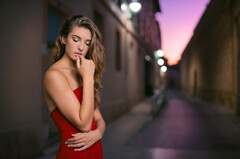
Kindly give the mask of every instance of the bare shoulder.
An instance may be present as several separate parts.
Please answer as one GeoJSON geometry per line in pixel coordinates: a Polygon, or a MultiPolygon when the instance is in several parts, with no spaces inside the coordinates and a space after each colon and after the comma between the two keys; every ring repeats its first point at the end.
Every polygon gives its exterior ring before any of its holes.
{"type": "Polygon", "coordinates": [[[60,71],[60,69],[57,69],[53,67],[53,68],[50,67],[47,71],[44,76],[44,86],[45,90],[48,90],[48,88],[59,87],[59,86],[62,87],[69,87],[68,81],[67,81],[66,77],[63,72],[60,71]]]}
{"type": "Polygon", "coordinates": [[[47,70],[47,71],[44,76],[44,83],[50,81],[51,81],[54,80],[52,81],[64,80],[65,78],[64,74],[60,71],[57,69],[51,69],[47,70]]]}

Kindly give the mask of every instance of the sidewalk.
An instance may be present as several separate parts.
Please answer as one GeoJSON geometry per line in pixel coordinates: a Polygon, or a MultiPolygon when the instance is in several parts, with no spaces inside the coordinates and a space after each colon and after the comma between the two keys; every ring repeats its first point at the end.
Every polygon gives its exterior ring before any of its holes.
{"type": "MultiPolygon", "coordinates": [[[[145,149],[130,147],[126,147],[126,146],[130,140],[132,138],[139,132],[148,121],[151,120],[152,103],[151,98],[146,98],[141,102],[132,107],[130,110],[115,120],[110,123],[106,126],[106,130],[102,139],[103,151],[103,155],[104,159],[133,159],[135,158],[148,159],[150,158],[147,151],[145,149]]],[[[57,150],[58,150],[59,142],[56,142],[49,147],[47,147],[44,151],[44,155],[40,156],[34,159],[55,159],[57,150]]]]}
{"type": "Polygon", "coordinates": [[[128,147],[127,145],[132,138],[142,129],[147,122],[151,120],[151,116],[152,107],[151,102],[152,102],[150,98],[147,98],[138,104],[134,106],[131,110],[126,113],[119,118],[108,125],[107,126],[105,133],[102,140],[103,146],[103,155],[104,159],[139,159],[139,158],[143,159],[147,159],[151,158],[149,155],[148,151],[144,149],[132,147],[128,147]]]}

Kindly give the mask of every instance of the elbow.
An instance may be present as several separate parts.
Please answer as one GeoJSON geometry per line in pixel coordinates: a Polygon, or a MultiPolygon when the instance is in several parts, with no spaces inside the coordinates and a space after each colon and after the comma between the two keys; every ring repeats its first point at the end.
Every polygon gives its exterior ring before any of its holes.
{"type": "Polygon", "coordinates": [[[91,131],[92,125],[93,124],[87,124],[80,126],[78,129],[83,132],[86,133],[91,131]]]}
{"type": "Polygon", "coordinates": [[[87,126],[80,128],[81,131],[85,133],[90,132],[91,131],[91,127],[85,127],[87,126]]]}
{"type": "Polygon", "coordinates": [[[80,118],[74,118],[76,119],[72,119],[72,122],[76,129],[78,129],[80,131],[85,133],[86,132],[90,132],[92,127],[92,120],[83,120],[85,121],[78,119],[80,118]]]}

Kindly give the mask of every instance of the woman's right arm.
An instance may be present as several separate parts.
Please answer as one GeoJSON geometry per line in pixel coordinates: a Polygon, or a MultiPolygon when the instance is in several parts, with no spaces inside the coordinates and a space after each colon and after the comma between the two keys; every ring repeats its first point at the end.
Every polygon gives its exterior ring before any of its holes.
{"type": "MultiPolygon", "coordinates": [[[[44,79],[44,86],[46,94],[48,95],[58,108],[65,117],[76,127],[80,130],[84,132],[89,132],[91,129],[93,117],[94,107],[94,82],[92,77],[87,75],[82,76],[83,80],[83,97],[81,105],[70,86],[69,85],[65,76],[60,72],[56,70],[51,70],[47,72],[46,73],[44,79]]],[[[81,64],[82,69],[84,69],[82,66],[81,64]]]]}

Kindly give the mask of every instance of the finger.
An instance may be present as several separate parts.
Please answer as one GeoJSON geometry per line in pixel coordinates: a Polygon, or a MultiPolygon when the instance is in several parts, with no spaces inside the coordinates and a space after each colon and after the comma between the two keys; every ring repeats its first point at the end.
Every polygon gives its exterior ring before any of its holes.
{"type": "Polygon", "coordinates": [[[67,141],[69,142],[64,143],[68,145],[77,144],[83,141],[67,141]]]}
{"type": "Polygon", "coordinates": [[[83,136],[85,134],[83,133],[74,133],[76,134],[71,134],[72,138],[79,137],[83,136]]]}
{"type": "Polygon", "coordinates": [[[80,59],[81,65],[83,61],[84,62],[86,60],[84,56],[82,55],[78,56],[80,59]]]}
{"type": "Polygon", "coordinates": [[[68,139],[69,141],[73,141],[80,140],[85,138],[85,134],[83,133],[80,133],[76,134],[72,134],[72,138],[68,139]]]}
{"type": "Polygon", "coordinates": [[[72,138],[68,139],[65,143],[66,144],[70,144],[77,143],[78,142],[79,144],[79,140],[76,138],[72,138]]]}
{"type": "Polygon", "coordinates": [[[80,60],[79,56],[76,56],[77,60],[76,61],[77,68],[80,68],[80,60]]]}
{"type": "Polygon", "coordinates": [[[87,145],[80,148],[76,149],[73,150],[78,152],[81,151],[85,150],[89,147],[87,145]]]}
{"type": "Polygon", "coordinates": [[[84,146],[84,144],[83,143],[79,143],[77,144],[71,144],[67,145],[67,147],[76,148],[80,148],[84,146]]]}
{"type": "Polygon", "coordinates": [[[82,138],[70,138],[72,139],[69,139],[64,143],[69,145],[70,144],[76,144],[84,142],[84,139],[82,138]]]}

